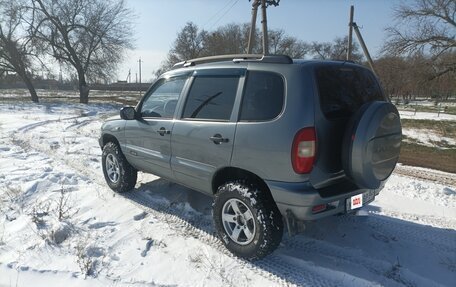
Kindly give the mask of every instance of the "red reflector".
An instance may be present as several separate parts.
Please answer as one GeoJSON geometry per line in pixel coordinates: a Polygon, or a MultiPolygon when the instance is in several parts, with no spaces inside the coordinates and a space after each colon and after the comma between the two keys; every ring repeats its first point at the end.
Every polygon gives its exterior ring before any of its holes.
{"type": "Polygon", "coordinates": [[[315,160],[316,150],[316,139],[315,130],[313,127],[301,129],[295,136],[292,147],[291,155],[292,159],[292,165],[295,172],[300,174],[309,173],[311,172],[315,160]]]}
{"type": "Polygon", "coordinates": [[[317,205],[312,208],[312,213],[317,213],[323,211],[327,209],[327,205],[325,204],[320,204],[322,205],[317,205]]]}

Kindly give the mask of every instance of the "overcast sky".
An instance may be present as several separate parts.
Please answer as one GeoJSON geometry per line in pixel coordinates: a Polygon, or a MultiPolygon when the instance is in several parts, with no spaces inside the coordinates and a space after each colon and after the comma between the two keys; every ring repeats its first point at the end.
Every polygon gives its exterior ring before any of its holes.
{"type": "MultiPolygon", "coordinates": [[[[187,22],[194,22],[200,28],[210,31],[229,23],[249,23],[251,18],[251,3],[247,0],[126,0],[127,5],[133,10],[136,16],[134,20],[135,26],[136,49],[128,53],[126,61],[121,65],[118,74],[119,80],[125,80],[130,68],[133,82],[138,71],[138,58],[142,58],[142,76],[143,82],[153,78],[153,71],[157,69],[165,58],[177,35],[187,22]]],[[[313,42],[331,41],[335,38],[347,35],[350,5],[355,5],[355,22],[362,28],[361,32],[372,56],[376,57],[385,38],[384,29],[393,22],[393,8],[402,2],[397,0],[281,0],[278,7],[269,7],[267,11],[268,21],[268,27],[274,29],[283,29],[286,33],[304,41],[313,42]]],[[[260,23],[261,15],[259,12],[257,26],[261,28],[260,23]]]]}

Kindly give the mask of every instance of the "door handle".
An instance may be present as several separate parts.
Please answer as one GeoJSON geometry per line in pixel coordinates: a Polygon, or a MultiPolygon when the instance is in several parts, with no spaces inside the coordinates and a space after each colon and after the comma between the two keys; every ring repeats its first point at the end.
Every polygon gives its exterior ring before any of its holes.
{"type": "Polygon", "coordinates": [[[157,133],[158,133],[162,136],[166,135],[164,134],[169,134],[172,132],[169,130],[167,130],[163,127],[161,127],[158,131],[157,129],[157,133]]]}
{"type": "Polygon", "coordinates": [[[228,138],[223,138],[222,135],[218,134],[215,134],[215,135],[209,138],[212,141],[216,144],[226,143],[230,141],[229,140],[228,138]]]}

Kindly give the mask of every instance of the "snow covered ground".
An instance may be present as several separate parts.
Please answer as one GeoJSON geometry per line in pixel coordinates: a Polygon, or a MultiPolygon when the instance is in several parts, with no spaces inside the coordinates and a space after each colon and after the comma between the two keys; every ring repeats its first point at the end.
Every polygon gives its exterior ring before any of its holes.
{"type": "Polygon", "coordinates": [[[111,105],[45,104],[0,104],[0,286],[311,286],[454,286],[456,279],[456,187],[393,174],[385,188],[371,205],[363,208],[357,216],[339,216],[308,223],[303,234],[291,237],[285,234],[281,246],[267,258],[253,263],[241,260],[229,254],[214,235],[211,217],[211,198],[151,175],[140,174],[135,191],[122,195],[114,194],[104,182],[100,166],[101,151],[97,141],[101,123],[107,118],[118,113],[118,106],[111,105]]]}
{"type": "Polygon", "coordinates": [[[410,142],[415,142],[421,145],[438,148],[456,148],[456,138],[446,137],[441,135],[434,130],[427,129],[423,129],[411,128],[407,129],[403,128],[403,134],[406,138],[402,140],[410,142]]]}
{"type": "Polygon", "coordinates": [[[413,111],[399,110],[401,118],[408,119],[425,120],[446,121],[456,121],[456,115],[443,113],[423,112],[415,112],[413,111]]]}

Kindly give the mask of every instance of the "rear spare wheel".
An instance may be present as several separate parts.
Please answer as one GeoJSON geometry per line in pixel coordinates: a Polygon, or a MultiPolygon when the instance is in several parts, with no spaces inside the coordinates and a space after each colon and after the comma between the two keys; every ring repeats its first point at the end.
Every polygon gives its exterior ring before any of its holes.
{"type": "Polygon", "coordinates": [[[363,105],[351,118],[347,125],[344,137],[342,149],[342,163],[346,174],[361,188],[374,189],[380,187],[382,181],[386,180],[391,174],[394,169],[399,157],[402,134],[399,114],[395,106],[389,102],[375,101],[363,105]]]}

